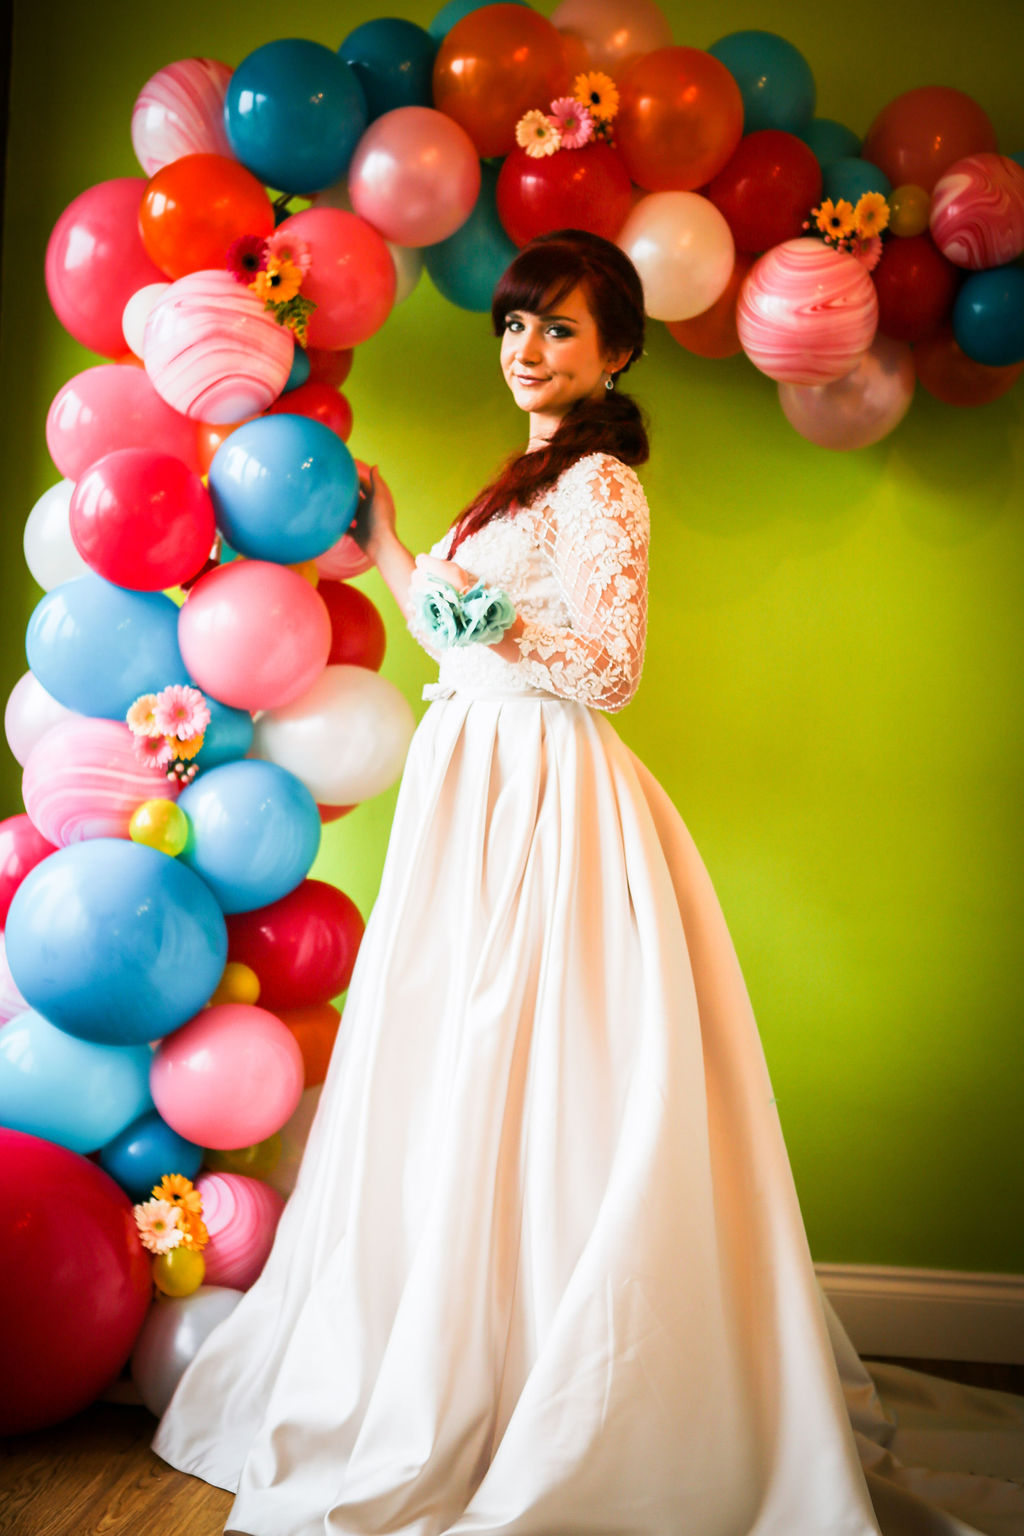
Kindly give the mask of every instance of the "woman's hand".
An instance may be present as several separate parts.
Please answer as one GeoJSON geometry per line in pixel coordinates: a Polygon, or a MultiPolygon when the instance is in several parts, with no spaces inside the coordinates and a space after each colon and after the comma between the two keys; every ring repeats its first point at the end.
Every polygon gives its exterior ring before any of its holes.
{"type": "Polygon", "coordinates": [[[377,562],[380,549],[389,537],[395,536],[396,518],[394,503],[389,489],[376,466],[370,468],[356,461],[360,489],[356,518],[349,531],[353,538],[370,558],[377,562]]]}
{"type": "Polygon", "coordinates": [[[427,576],[433,576],[446,581],[460,592],[466,592],[476,583],[477,578],[455,562],[438,558],[428,554],[418,554],[410,581],[410,592],[415,592],[424,588],[427,576]]]}

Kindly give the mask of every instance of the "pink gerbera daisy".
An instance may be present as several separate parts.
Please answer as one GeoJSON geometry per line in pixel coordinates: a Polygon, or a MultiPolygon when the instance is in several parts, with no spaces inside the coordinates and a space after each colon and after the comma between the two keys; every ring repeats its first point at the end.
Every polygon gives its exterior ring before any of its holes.
{"type": "Polygon", "coordinates": [[[180,1245],[184,1235],[179,1225],[180,1211],[178,1207],[167,1200],[155,1198],[134,1207],[134,1215],[141,1242],[148,1250],[156,1254],[163,1254],[180,1245]]]}
{"type": "Polygon", "coordinates": [[[594,137],[595,126],[593,117],[588,107],[570,96],[565,96],[552,102],[550,115],[558,125],[561,136],[561,147],[568,149],[580,149],[594,137]]]}
{"type": "Polygon", "coordinates": [[[210,711],[202,694],[198,689],[187,685],[169,685],[157,694],[153,712],[156,729],[165,736],[186,740],[202,733],[210,721],[210,711]]]}
{"type": "Polygon", "coordinates": [[[227,269],[239,283],[249,284],[260,270],[265,268],[268,252],[267,241],[261,237],[253,235],[246,235],[235,240],[229,247],[226,254],[227,269]]]}
{"type": "Polygon", "coordinates": [[[133,751],[138,761],[149,767],[162,770],[173,758],[173,749],[165,736],[137,736],[133,738],[133,751]]]}
{"type": "Polygon", "coordinates": [[[880,235],[874,235],[867,239],[863,239],[854,243],[851,253],[868,272],[873,271],[881,259],[883,250],[883,243],[880,235]]]}
{"type": "Polygon", "coordinates": [[[309,274],[312,260],[308,244],[295,236],[287,230],[281,229],[270,235],[266,242],[268,257],[281,262],[287,261],[299,270],[303,277],[309,274]]]}

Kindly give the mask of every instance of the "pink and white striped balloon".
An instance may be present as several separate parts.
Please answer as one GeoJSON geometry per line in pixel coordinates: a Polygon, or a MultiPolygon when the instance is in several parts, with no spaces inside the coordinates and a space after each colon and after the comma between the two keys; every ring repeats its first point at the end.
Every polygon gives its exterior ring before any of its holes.
{"type": "Polygon", "coordinates": [[[203,1203],[203,1220],[211,1237],[203,1252],[206,1267],[204,1283],[245,1290],[255,1282],[263,1268],[271,1249],[284,1204],[283,1196],[263,1181],[243,1175],[228,1173],[205,1173],[195,1182],[203,1203]]]}
{"type": "Polygon", "coordinates": [[[130,727],[117,721],[76,716],[55,725],[33,746],[23,772],[23,797],[28,814],[41,835],[58,847],[96,837],[128,838],[130,817],[141,802],[152,799],[176,799],[181,785],[136,759],[130,727]]]}
{"type": "Polygon", "coordinates": [[[1006,156],[985,152],[956,161],[937,182],[933,190],[930,217],[931,236],[946,258],[959,267],[979,270],[1007,264],[1024,252],[1024,167],[1006,156]]]}
{"type": "Polygon", "coordinates": [[[737,330],[742,347],[755,366],[772,378],[784,382],[809,385],[825,384],[848,374],[874,340],[879,307],[874,286],[863,265],[851,255],[836,250],[813,238],[798,238],[773,247],[756,262],[741,288],[736,312],[737,330]]]}
{"type": "Polygon", "coordinates": [[[4,934],[0,931],[0,1026],[19,1014],[28,1010],[29,1006],[20,993],[11,973],[7,960],[4,934]]]}
{"type": "Polygon", "coordinates": [[[290,372],[294,355],[293,333],[264,311],[263,304],[249,288],[237,282],[227,270],[197,270],[177,280],[155,304],[145,324],[143,355],[146,372],[158,394],[179,413],[211,424],[235,424],[266,409],[281,394],[290,372]]]}
{"type": "Polygon", "coordinates": [[[156,73],[142,89],[132,110],[131,137],[136,157],[148,177],[165,165],[186,155],[207,152],[228,156],[232,154],[224,124],[224,103],[232,69],[219,61],[203,58],[191,58],[170,64],[156,73]]]}

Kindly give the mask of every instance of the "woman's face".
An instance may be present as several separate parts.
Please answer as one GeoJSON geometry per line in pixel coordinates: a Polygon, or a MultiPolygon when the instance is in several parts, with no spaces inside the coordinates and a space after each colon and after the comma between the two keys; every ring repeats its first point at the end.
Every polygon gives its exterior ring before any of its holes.
{"type": "Polygon", "coordinates": [[[518,407],[531,414],[533,430],[550,434],[569,410],[581,398],[600,395],[607,375],[623,365],[629,354],[610,356],[605,353],[583,289],[579,286],[552,306],[552,312],[543,314],[514,310],[507,314],[501,345],[501,369],[518,407]]]}

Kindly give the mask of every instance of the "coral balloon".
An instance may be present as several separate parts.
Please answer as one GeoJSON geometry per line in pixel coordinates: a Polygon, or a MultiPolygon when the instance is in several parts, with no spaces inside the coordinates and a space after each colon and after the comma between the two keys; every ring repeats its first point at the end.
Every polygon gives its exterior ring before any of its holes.
{"type": "Polygon", "coordinates": [[[690,192],[659,192],[638,200],[620,232],[618,243],[634,263],[642,279],[646,312],[654,318],[666,320],[684,320],[709,308],[724,292],[733,270],[735,254],[731,232],[724,216],[703,196],[690,192]]]}
{"type": "Polygon", "coordinates": [[[278,1014],[297,1040],[303,1055],[306,1089],[317,1086],[323,1082],[326,1077],[341,1018],[339,1010],[327,1002],[318,1006],[286,1010],[278,1014]]]}
{"type": "Polygon", "coordinates": [[[632,189],[628,173],[616,151],[603,144],[591,144],[580,150],[560,152],[543,158],[533,158],[517,145],[506,158],[498,175],[496,195],[498,213],[505,232],[521,247],[537,235],[564,228],[579,228],[614,241],[632,206],[632,189]]]}
{"type": "Polygon", "coordinates": [[[1024,252],[1024,167],[1009,157],[985,152],[956,162],[937,180],[931,197],[930,226],[932,237],[944,256],[958,266],[976,270],[1005,265],[1024,252]]]}
{"type": "Polygon", "coordinates": [[[878,304],[871,278],[857,259],[810,238],[785,242],[763,255],[752,268],[741,290],[737,308],[737,327],[742,347],[756,367],[778,381],[802,384],[823,384],[842,377],[854,367],[873,340],[877,326],[878,304]]]}
{"type": "Polygon", "coordinates": [[[274,230],[274,211],[263,185],[234,159],[221,154],[195,153],[176,159],[155,173],[148,185],[139,206],[138,218],[143,244],[154,264],[173,279],[199,270],[224,267],[228,250],[234,241],[248,234],[265,238],[274,230]]]}
{"type": "Polygon", "coordinates": [[[52,697],[30,671],[22,675],[12,690],[5,707],[4,726],[9,747],[17,762],[23,767],[36,743],[51,726],[62,720],[75,717],[75,713],[52,697]]]}
{"type": "Polygon", "coordinates": [[[809,210],[821,200],[822,170],[812,150],[796,135],[776,129],[766,129],[745,135],[727,165],[709,183],[705,195],[720,210],[729,225],[738,252],[761,252],[788,239],[799,238],[809,210]]]}
{"type": "Polygon", "coordinates": [[[272,1011],[317,1006],[347,990],[364,930],[363,919],[353,900],[334,886],[321,880],[307,879],[286,896],[259,909],[227,918],[230,961],[244,964],[259,977],[261,1004],[272,1011]]]}
{"type": "Polygon", "coordinates": [[[397,280],[394,264],[384,238],[362,218],[339,209],[314,207],[289,217],[278,227],[306,243],[310,251],[311,271],[303,283],[303,295],[318,306],[309,319],[308,336],[310,347],[317,349],[348,349],[366,340],[382,326],[394,304],[397,280]]]}
{"type": "Polygon", "coordinates": [[[552,24],[563,34],[581,43],[586,60],[580,67],[606,72],[617,78],[624,67],[638,57],[672,44],[671,28],[667,19],[653,0],[562,0],[551,15],[552,24]]]}
{"type": "Polygon", "coordinates": [[[909,183],[893,189],[887,196],[890,213],[888,229],[891,234],[901,237],[909,237],[919,235],[928,229],[930,213],[931,195],[922,188],[909,183]]]}
{"type": "Polygon", "coordinates": [[[204,1285],[189,1296],[166,1301],[151,1308],[143,1324],[131,1358],[132,1378],[146,1407],[158,1418],[165,1411],[184,1372],[206,1338],[234,1309],[243,1294],[240,1290],[204,1285]]]}
{"type": "Polygon", "coordinates": [[[960,407],[968,407],[991,403],[1009,391],[1024,372],[1024,361],[1002,366],[990,366],[974,361],[964,353],[956,341],[951,324],[945,323],[914,348],[914,360],[919,382],[931,394],[944,403],[960,407]]]}
{"type": "Polygon", "coordinates": [[[110,582],[135,590],[161,591],[195,576],[209,555],[216,531],[212,501],[200,478],[179,459],[154,449],[128,448],[115,451],[95,462],[78,482],[70,501],[69,523],[74,544],[93,571],[110,582]]]}
{"type": "Polygon", "coordinates": [[[706,184],[724,168],[737,148],[743,131],[743,105],[739,87],[728,69],[708,52],[682,46],[657,49],[629,66],[620,80],[620,108],[615,121],[617,146],[631,179],[650,191],[693,190],[706,184]]]}
{"type": "Polygon", "coordinates": [[[938,250],[927,233],[885,242],[881,261],[871,275],[877,294],[879,309],[878,330],[895,339],[915,344],[930,335],[950,313],[961,278],[959,272],[938,250]]]}
{"type": "Polygon", "coordinates": [[[198,470],[194,424],[163,400],[144,370],[136,366],[105,364],[82,371],[66,383],[52,401],[46,424],[47,447],[59,473],[76,482],[90,465],[107,453],[127,447],[157,448],[182,460],[190,469],[198,470]]]}
{"type": "Polygon", "coordinates": [[[126,724],[112,720],[76,717],[56,724],[34,747],[23,773],[22,788],[26,809],[38,831],[50,844],[62,846],[96,837],[128,838],[131,819],[140,802],[174,800],[180,787],[159,771],[139,761],[134,748],[134,737],[126,724]]]}
{"type": "Polygon", "coordinates": [[[462,125],[482,158],[507,155],[515,145],[515,125],[523,114],[568,92],[570,80],[560,35],[550,21],[521,5],[493,4],[472,12],[453,25],[441,44],[433,69],[433,93],[436,107],[462,125]]]}
{"type": "Polygon", "coordinates": [[[317,591],[327,608],[331,624],[332,638],[328,664],[344,664],[362,666],[379,672],[386,651],[386,630],[381,614],[369,597],[359,589],[342,582],[321,579],[317,591]]]}
{"type": "Polygon", "coordinates": [[[132,110],[131,135],[134,152],[148,177],[169,163],[197,153],[211,153],[221,156],[231,155],[224,121],[224,103],[232,71],[226,64],[208,58],[190,58],[166,66],[149,79],[140,92],[132,110]]]}
{"type": "MultiPolygon", "coordinates": [[[[243,421],[223,424],[200,422],[196,427],[197,454],[200,474],[206,475],[217,451],[228,436],[246,421],[256,418],[247,416],[243,421]]],[[[277,403],[267,408],[272,410],[277,403]]]]}
{"type": "Polygon", "coordinates": [[[737,253],[733,270],[724,291],[710,308],[687,320],[668,322],[667,330],[686,350],[705,358],[726,358],[742,351],[736,326],[736,305],[740,289],[755,260],[754,255],[737,253]]]}
{"type": "Polygon", "coordinates": [[[939,177],[956,161],[981,152],[997,150],[996,133],[986,111],[963,92],[946,86],[927,86],[907,91],[886,105],[871,124],[861,150],[863,157],[881,169],[894,187],[912,183],[930,193],[939,177]]]}
{"type": "Polygon", "coordinates": [[[56,850],[55,844],[47,839],[38,831],[29,815],[18,814],[0,821],[0,931],[4,926],[13,895],[29,871],[56,850]]]}
{"type": "Polygon", "coordinates": [[[904,417],[912,401],[916,378],[912,352],[908,345],[880,334],[850,373],[832,383],[814,386],[779,383],[779,401],[789,422],[804,438],[820,447],[836,450],[851,450],[870,446],[891,433],[904,417]]]}
{"type": "Polygon", "coordinates": [[[479,159],[470,136],[452,117],[428,107],[412,105],[386,112],[367,129],[356,149],[348,173],[348,188],[354,211],[388,239],[406,247],[430,245],[448,237],[467,220],[479,192],[481,179],[479,159]]]}
{"type": "Polygon", "coordinates": [[[267,414],[289,414],[302,415],[327,427],[346,443],[351,434],[353,419],[352,409],[346,397],[334,386],[311,379],[305,383],[288,391],[270,406],[267,414]]]}
{"type": "Polygon", "coordinates": [[[211,1238],[204,1252],[210,1282],[244,1290],[255,1282],[269,1255],[284,1205],[283,1197],[267,1184],[241,1174],[213,1172],[201,1176],[196,1186],[203,1199],[203,1218],[211,1238]]]}

